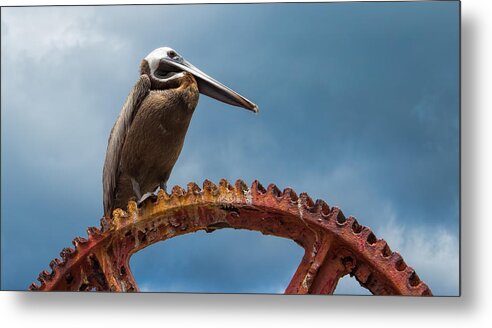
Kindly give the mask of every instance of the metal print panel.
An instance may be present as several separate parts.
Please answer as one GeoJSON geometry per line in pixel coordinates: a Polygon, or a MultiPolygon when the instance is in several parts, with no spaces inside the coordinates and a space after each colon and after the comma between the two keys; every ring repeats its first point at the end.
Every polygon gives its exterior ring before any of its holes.
{"type": "Polygon", "coordinates": [[[459,296],[459,251],[460,3],[456,1],[432,1],[424,2],[374,2],[258,4],[3,7],[1,11],[1,132],[1,290],[45,291],[259,293],[442,296],[459,296]]]}

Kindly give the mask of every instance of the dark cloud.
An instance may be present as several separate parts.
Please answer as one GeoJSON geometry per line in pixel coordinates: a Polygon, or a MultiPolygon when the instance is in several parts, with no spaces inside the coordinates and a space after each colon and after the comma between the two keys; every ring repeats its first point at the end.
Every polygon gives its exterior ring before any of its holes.
{"type": "MultiPolygon", "coordinates": [[[[192,63],[260,105],[259,116],[201,96],[183,150],[169,185],[197,181],[241,178],[248,182],[256,179],[307,192],[341,208],[393,242],[437,294],[457,294],[458,178],[458,4],[453,2],[367,3],[161,6],[2,8],[2,289],[25,289],[71,239],[97,223],[102,211],[101,174],[108,134],[127,94],[136,79],[141,58],[157,46],[172,45],[192,63]],[[446,269],[457,272],[446,280],[440,276],[446,269]],[[418,242],[426,254],[413,252],[418,242]]],[[[197,234],[160,244],[135,256],[136,278],[142,285],[163,290],[278,291],[300,259],[296,244],[263,237],[259,234],[223,231],[211,235],[197,234]],[[228,247],[233,240],[237,248],[228,247]]],[[[341,291],[358,290],[344,282],[341,291]]]]}

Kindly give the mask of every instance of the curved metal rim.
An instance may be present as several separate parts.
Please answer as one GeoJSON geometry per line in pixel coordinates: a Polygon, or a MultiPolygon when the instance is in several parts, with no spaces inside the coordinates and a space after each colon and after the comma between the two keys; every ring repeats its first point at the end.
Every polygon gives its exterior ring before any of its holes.
{"type": "Polygon", "coordinates": [[[239,179],[233,187],[225,179],[217,186],[206,179],[201,190],[195,183],[189,183],[186,191],[176,185],[170,195],[161,190],[156,199],[150,199],[139,209],[135,202],[129,202],[127,212],[117,208],[113,213],[113,218],[101,218],[101,228],[88,228],[88,239],[77,237],[73,242],[75,249],[67,248],[60,253],[62,260],[56,259],[49,264],[53,272],[42,271],[38,279],[42,285],[31,284],[30,290],[54,290],[139,291],[129,266],[129,260],[132,254],[154,243],[198,230],[212,231],[224,228],[247,229],[293,240],[305,249],[305,254],[285,292],[289,294],[333,294],[339,279],[348,274],[354,276],[361,285],[376,295],[400,295],[431,296],[431,290],[405,262],[397,252],[392,252],[384,240],[377,239],[370,229],[360,225],[354,217],[345,218],[340,209],[328,206],[323,200],[313,201],[305,192],[298,195],[289,187],[282,192],[272,183],[266,190],[257,180],[249,188],[239,179]]]}

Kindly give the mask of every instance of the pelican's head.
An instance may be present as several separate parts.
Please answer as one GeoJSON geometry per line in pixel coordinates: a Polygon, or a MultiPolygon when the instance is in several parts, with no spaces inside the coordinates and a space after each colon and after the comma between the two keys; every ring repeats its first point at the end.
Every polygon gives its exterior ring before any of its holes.
{"type": "Polygon", "coordinates": [[[201,93],[223,102],[231,105],[245,108],[254,112],[258,112],[258,106],[239,94],[204,73],[187,61],[173,49],[168,47],[162,47],[154,50],[143,60],[149,66],[145,69],[150,71],[151,78],[166,84],[183,77],[187,72],[193,75],[197,82],[199,91],[201,93]]]}

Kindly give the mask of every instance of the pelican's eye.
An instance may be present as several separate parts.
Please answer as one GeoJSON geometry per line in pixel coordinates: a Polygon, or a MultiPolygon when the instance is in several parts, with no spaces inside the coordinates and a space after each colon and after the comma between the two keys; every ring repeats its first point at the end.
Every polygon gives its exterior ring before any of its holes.
{"type": "Polygon", "coordinates": [[[176,60],[179,60],[180,58],[178,54],[174,51],[169,51],[167,54],[169,58],[176,60]]]}

